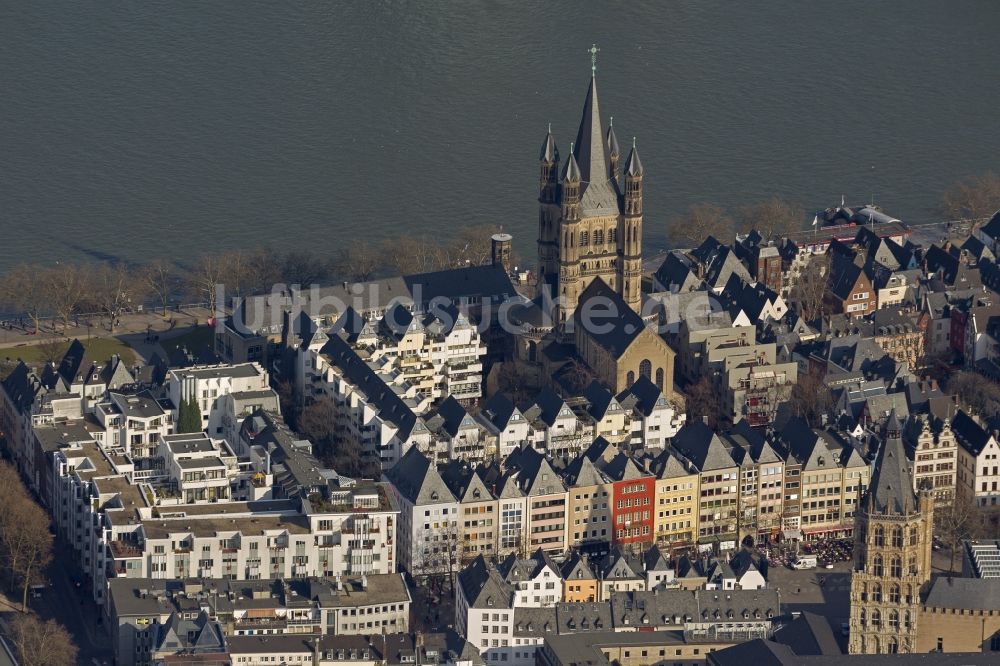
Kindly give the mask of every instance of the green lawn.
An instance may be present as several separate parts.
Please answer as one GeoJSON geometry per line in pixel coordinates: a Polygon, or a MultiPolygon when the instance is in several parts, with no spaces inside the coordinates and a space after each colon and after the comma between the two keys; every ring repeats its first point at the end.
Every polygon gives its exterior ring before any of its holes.
{"type": "MultiPolygon", "coordinates": [[[[13,367],[19,358],[30,366],[39,366],[50,360],[58,363],[69,346],[71,341],[48,341],[37,343],[28,343],[20,346],[0,348],[0,367],[13,367]]],[[[96,338],[83,341],[89,357],[96,362],[105,361],[115,354],[120,355],[127,365],[131,366],[135,361],[135,352],[123,342],[115,338],[96,338]]]]}
{"type": "Polygon", "coordinates": [[[210,350],[214,349],[214,328],[205,325],[192,328],[187,332],[177,336],[160,340],[160,345],[164,350],[169,358],[173,355],[176,350],[183,347],[192,352],[200,352],[206,348],[210,350]]]}

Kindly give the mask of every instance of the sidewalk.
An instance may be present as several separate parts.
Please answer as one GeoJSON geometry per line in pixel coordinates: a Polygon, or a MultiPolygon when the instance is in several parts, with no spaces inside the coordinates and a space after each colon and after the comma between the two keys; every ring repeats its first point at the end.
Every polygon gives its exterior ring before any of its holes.
{"type": "Polygon", "coordinates": [[[64,330],[55,322],[49,319],[43,322],[39,333],[35,336],[30,322],[25,322],[27,330],[0,328],[0,349],[36,345],[48,341],[59,341],[77,339],[84,340],[96,338],[118,338],[134,349],[138,355],[147,360],[153,351],[164,354],[158,343],[145,343],[146,335],[151,333],[165,339],[187,332],[192,326],[205,324],[213,314],[208,308],[192,308],[179,311],[168,310],[166,319],[158,312],[150,311],[123,315],[113,333],[108,330],[106,320],[80,318],[75,326],[71,326],[64,330]]]}

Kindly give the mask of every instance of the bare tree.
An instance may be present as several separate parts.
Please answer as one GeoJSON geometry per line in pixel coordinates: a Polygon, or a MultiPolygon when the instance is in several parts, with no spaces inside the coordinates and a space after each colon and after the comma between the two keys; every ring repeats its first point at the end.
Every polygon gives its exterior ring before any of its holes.
{"type": "Polygon", "coordinates": [[[584,362],[577,358],[571,358],[560,372],[563,381],[563,385],[574,395],[582,393],[593,380],[594,376],[591,370],[584,362]]]}
{"type": "Polygon", "coordinates": [[[332,261],[309,251],[302,251],[296,250],[288,253],[283,257],[280,274],[282,279],[289,284],[297,284],[303,287],[314,284],[319,284],[331,280],[336,272],[332,261]]]}
{"type": "Polygon", "coordinates": [[[221,285],[225,288],[225,281],[228,275],[225,257],[218,254],[206,254],[198,258],[187,277],[186,285],[189,295],[198,302],[207,303],[210,310],[214,312],[217,307],[217,285],[221,285]]]}
{"type": "Polygon", "coordinates": [[[369,241],[362,239],[356,239],[347,246],[342,249],[338,258],[338,270],[347,278],[356,282],[362,282],[370,280],[375,274],[379,267],[379,252],[369,241]]]}
{"type": "Polygon", "coordinates": [[[958,396],[960,402],[965,404],[975,413],[991,416],[1000,411],[1000,385],[975,371],[956,371],[947,378],[947,388],[950,393],[958,396]]]}
{"type": "Polygon", "coordinates": [[[942,507],[934,512],[934,531],[948,546],[950,550],[950,556],[949,571],[955,572],[955,557],[962,540],[970,538],[979,517],[977,509],[970,497],[959,492],[950,504],[942,507]]]}
{"type": "Polygon", "coordinates": [[[943,196],[941,207],[941,212],[950,220],[977,220],[989,217],[1000,209],[1000,178],[994,172],[988,172],[980,176],[969,177],[952,185],[943,196]]]}
{"type": "Polygon", "coordinates": [[[27,610],[29,589],[44,580],[44,571],[52,559],[53,537],[49,529],[49,518],[46,512],[31,499],[25,498],[17,510],[25,512],[26,519],[22,527],[22,535],[19,540],[21,550],[18,559],[18,565],[12,572],[21,580],[22,596],[22,612],[27,610]]]}
{"type": "Polygon", "coordinates": [[[825,254],[815,254],[810,257],[806,265],[793,285],[790,294],[790,298],[794,303],[800,316],[807,322],[813,322],[822,316],[825,311],[826,295],[829,276],[830,258],[825,254]]]}
{"type": "Polygon", "coordinates": [[[534,380],[518,366],[515,361],[508,361],[501,364],[496,374],[497,386],[499,392],[507,394],[515,405],[526,402],[534,396],[538,389],[534,380]]]}
{"type": "Polygon", "coordinates": [[[19,264],[6,274],[3,280],[4,286],[3,290],[10,305],[26,316],[32,323],[36,334],[40,331],[40,319],[52,309],[49,300],[49,291],[40,277],[47,271],[44,267],[36,264],[19,264]]]}
{"type": "Polygon", "coordinates": [[[88,288],[87,271],[83,268],[74,264],[60,264],[46,270],[39,276],[51,310],[61,321],[64,329],[68,328],[72,319],[86,299],[88,288]]]}
{"type": "Polygon", "coordinates": [[[157,258],[144,266],[139,274],[139,279],[144,283],[146,291],[156,297],[157,301],[161,307],[163,316],[167,316],[167,309],[169,302],[170,296],[177,292],[179,285],[179,280],[173,263],[163,259],[157,258]]]}
{"type": "Polygon", "coordinates": [[[413,237],[405,236],[401,238],[386,240],[381,247],[381,263],[395,273],[402,275],[408,275],[434,271],[449,267],[448,250],[439,244],[431,241],[424,237],[413,237]]]}
{"type": "Polygon", "coordinates": [[[688,385],[685,391],[688,422],[704,422],[714,430],[719,426],[722,409],[721,401],[711,377],[705,374],[698,381],[688,385]]]}
{"type": "Polygon", "coordinates": [[[673,218],[670,223],[670,233],[677,243],[687,247],[695,247],[701,244],[708,236],[712,236],[724,244],[730,242],[735,231],[734,222],[719,206],[709,203],[700,203],[690,206],[686,212],[673,218]]]}
{"type": "Polygon", "coordinates": [[[737,211],[738,225],[742,232],[748,232],[755,229],[764,239],[779,238],[801,230],[805,214],[804,209],[800,206],[774,196],[762,202],[740,206],[737,211]]]}
{"type": "Polygon", "coordinates": [[[61,625],[54,620],[42,621],[32,614],[21,613],[14,618],[11,627],[11,638],[22,666],[62,666],[77,662],[78,649],[75,645],[69,632],[61,625]]]}
{"type": "Polygon", "coordinates": [[[831,414],[834,406],[834,400],[832,392],[825,382],[822,372],[814,369],[807,373],[798,376],[798,380],[791,390],[788,401],[792,415],[803,418],[813,427],[821,427],[823,414],[831,414]]]}
{"type": "Polygon", "coordinates": [[[101,264],[92,274],[89,286],[88,298],[97,309],[109,318],[109,330],[113,333],[121,315],[143,301],[145,285],[143,281],[137,278],[131,269],[123,263],[101,264]]]}
{"type": "Polygon", "coordinates": [[[49,338],[42,341],[34,347],[40,352],[41,359],[44,363],[49,364],[58,365],[67,351],[68,343],[66,339],[53,339],[49,338]]]}

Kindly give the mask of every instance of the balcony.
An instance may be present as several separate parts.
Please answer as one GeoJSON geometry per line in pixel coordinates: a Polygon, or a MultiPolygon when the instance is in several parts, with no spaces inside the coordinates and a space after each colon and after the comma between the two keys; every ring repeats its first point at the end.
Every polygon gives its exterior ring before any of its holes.
{"type": "Polygon", "coordinates": [[[109,543],[113,558],[135,558],[143,556],[143,549],[138,545],[134,543],[120,540],[116,540],[109,543]]]}

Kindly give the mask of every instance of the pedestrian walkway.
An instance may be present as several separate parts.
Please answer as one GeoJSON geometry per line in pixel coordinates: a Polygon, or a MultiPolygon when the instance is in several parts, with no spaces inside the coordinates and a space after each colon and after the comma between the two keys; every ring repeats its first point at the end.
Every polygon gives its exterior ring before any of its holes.
{"type": "Polygon", "coordinates": [[[178,311],[168,310],[166,317],[150,311],[123,315],[113,332],[109,331],[106,320],[81,318],[65,329],[50,319],[44,322],[38,334],[34,333],[30,321],[23,321],[23,329],[16,320],[11,327],[0,327],[0,350],[40,344],[48,341],[85,340],[97,338],[117,338],[133,348],[142,359],[148,360],[154,352],[164,356],[163,350],[157,342],[186,333],[194,326],[206,324],[213,314],[208,308],[196,307],[178,311]],[[157,340],[148,340],[148,336],[154,336],[157,340]]]}

